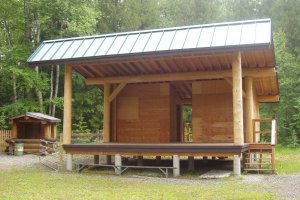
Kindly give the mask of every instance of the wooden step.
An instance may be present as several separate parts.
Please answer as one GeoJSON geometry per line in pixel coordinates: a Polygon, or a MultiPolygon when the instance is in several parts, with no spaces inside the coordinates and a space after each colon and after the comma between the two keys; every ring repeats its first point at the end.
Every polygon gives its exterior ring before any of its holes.
{"type": "Polygon", "coordinates": [[[251,160],[249,159],[254,160],[264,160],[268,161],[269,160],[273,160],[270,158],[244,158],[247,160],[251,160]]]}
{"type": "Polygon", "coordinates": [[[250,165],[272,165],[272,163],[245,163],[243,164],[250,165]]]}
{"type": "Polygon", "coordinates": [[[271,169],[255,169],[247,168],[242,169],[245,171],[274,171],[270,168],[271,169]]]}
{"type": "Polygon", "coordinates": [[[268,156],[273,154],[268,152],[262,153],[256,153],[250,152],[252,153],[246,153],[246,155],[256,155],[260,156],[260,155],[264,156],[268,156]]]}

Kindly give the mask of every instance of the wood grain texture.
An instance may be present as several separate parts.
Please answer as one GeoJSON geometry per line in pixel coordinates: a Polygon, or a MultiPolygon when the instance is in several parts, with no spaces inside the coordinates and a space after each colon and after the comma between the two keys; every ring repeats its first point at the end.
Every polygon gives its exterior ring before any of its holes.
{"type": "Polygon", "coordinates": [[[110,142],[111,138],[111,103],[109,98],[110,96],[111,85],[109,84],[104,84],[104,105],[103,122],[103,142],[110,142]]]}
{"type": "Polygon", "coordinates": [[[204,143],[208,142],[217,143],[222,142],[226,143],[229,142],[233,142],[233,127],[232,98],[231,87],[223,80],[215,80],[217,81],[212,81],[194,82],[192,86],[193,87],[192,106],[192,114],[193,136],[193,142],[199,142],[204,143]]]}
{"type": "Polygon", "coordinates": [[[117,142],[169,142],[170,140],[170,88],[169,84],[162,83],[164,84],[131,85],[127,85],[120,93],[117,99],[117,142]]]}
{"type": "Polygon", "coordinates": [[[68,64],[65,66],[64,89],[64,103],[63,130],[63,144],[69,144],[71,143],[72,123],[72,66],[68,64]]]}
{"type": "Polygon", "coordinates": [[[241,52],[237,52],[233,54],[232,59],[232,80],[233,86],[232,84],[233,104],[233,127],[234,143],[237,145],[243,145],[244,143],[244,133],[243,112],[243,104],[242,91],[243,93],[242,84],[242,75],[241,56],[241,52]]]}

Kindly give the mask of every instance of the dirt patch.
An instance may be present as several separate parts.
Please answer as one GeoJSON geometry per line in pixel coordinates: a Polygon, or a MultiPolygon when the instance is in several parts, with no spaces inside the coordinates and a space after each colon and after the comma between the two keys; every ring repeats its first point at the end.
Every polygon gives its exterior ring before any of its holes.
{"type": "Polygon", "coordinates": [[[256,183],[261,184],[261,189],[269,191],[275,193],[279,196],[280,199],[300,199],[300,173],[295,173],[297,174],[287,175],[247,175],[243,176],[243,182],[250,183],[256,183]]]}
{"type": "Polygon", "coordinates": [[[31,154],[20,156],[15,156],[3,154],[0,154],[0,170],[8,170],[13,168],[29,166],[40,163],[39,162],[39,157],[36,155],[31,155],[31,154]]]}

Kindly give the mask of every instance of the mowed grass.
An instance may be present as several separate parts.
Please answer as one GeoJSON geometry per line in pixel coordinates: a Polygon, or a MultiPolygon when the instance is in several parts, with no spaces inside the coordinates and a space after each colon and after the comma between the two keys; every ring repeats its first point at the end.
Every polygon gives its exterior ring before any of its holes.
{"type": "MultiPolygon", "coordinates": [[[[263,189],[259,183],[248,183],[242,181],[243,178],[232,177],[220,180],[199,180],[198,174],[192,177],[187,176],[183,176],[179,179],[151,178],[147,177],[143,178],[139,178],[135,177],[131,174],[122,176],[121,177],[113,175],[113,170],[105,171],[91,171],[81,174],[70,172],[61,171],[57,173],[48,170],[38,165],[37,166],[4,170],[0,171],[0,199],[96,199],[189,199],[277,199],[278,197],[272,192],[263,189]]],[[[300,172],[300,148],[290,149],[279,146],[276,149],[276,166],[278,174],[290,174],[300,172]]]]}
{"type": "Polygon", "coordinates": [[[288,148],[280,146],[277,146],[276,148],[276,152],[275,156],[276,160],[276,170],[277,174],[282,174],[280,175],[286,174],[290,174],[300,172],[300,148],[288,148]]]}
{"type": "Polygon", "coordinates": [[[191,183],[187,180],[186,182],[181,180],[173,181],[170,179],[152,180],[148,178],[138,178],[122,176],[123,177],[94,174],[80,174],[64,172],[51,172],[40,167],[17,169],[0,172],[0,199],[90,199],[166,199],[272,199],[276,198],[272,193],[262,190],[258,184],[252,184],[244,183],[238,178],[233,178],[216,181],[204,181],[191,183]]]}

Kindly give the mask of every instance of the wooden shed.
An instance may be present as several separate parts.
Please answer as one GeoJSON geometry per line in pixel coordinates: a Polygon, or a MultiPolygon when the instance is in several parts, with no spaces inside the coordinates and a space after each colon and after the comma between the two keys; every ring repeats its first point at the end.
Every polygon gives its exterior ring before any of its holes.
{"type": "MultiPolygon", "coordinates": [[[[120,157],[124,155],[147,156],[173,156],[175,169],[174,174],[178,175],[180,171],[180,156],[199,157],[234,157],[234,173],[238,175],[241,171],[240,162],[243,153],[249,155],[257,148],[261,150],[258,146],[251,148],[257,142],[258,135],[265,132],[260,131],[259,103],[279,101],[279,93],[271,25],[271,19],[254,20],[190,26],[131,32],[44,41],[28,60],[29,65],[45,66],[55,64],[65,64],[64,106],[63,135],[64,148],[70,157],[69,162],[72,154],[115,155],[116,163],[120,164],[120,157]],[[104,96],[103,144],[71,144],[72,86],[72,74],[73,70],[86,78],[86,84],[97,86],[103,90],[104,96]],[[186,143],[183,138],[182,115],[182,105],[190,104],[192,108],[192,143],[186,143]]],[[[272,138],[272,143],[264,147],[273,153],[275,144],[272,138]]],[[[267,119],[272,122],[272,134],[275,135],[275,120],[267,119]]],[[[251,157],[244,156],[245,160],[251,157]]]]}
{"type": "Polygon", "coordinates": [[[56,132],[57,126],[56,128],[57,123],[61,121],[60,119],[40,113],[30,112],[26,112],[28,113],[11,118],[12,128],[12,138],[21,139],[55,139],[56,137],[56,132]]]}
{"type": "Polygon", "coordinates": [[[24,143],[24,152],[29,153],[35,153],[40,151],[40,147],[41,139],[53,141],[57,140],[56,139],[57,123],[61,121],[60,119],[40,113],[32,112],[27,112],[27,113],[11,118],[10,121],[12,125],[12,138],[6,141],[11,147],[9,151],[12,151],[15,142],[24,143]]]}

